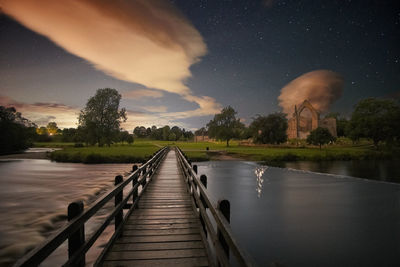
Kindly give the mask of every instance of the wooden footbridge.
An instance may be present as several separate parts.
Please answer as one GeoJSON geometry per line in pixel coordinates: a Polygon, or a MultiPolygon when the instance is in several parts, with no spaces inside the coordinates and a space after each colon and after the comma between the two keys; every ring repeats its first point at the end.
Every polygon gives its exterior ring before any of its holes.
{"type": "Polygon", "coordinates": [[[114,222],[114,232],[95,262],[93,266],[229,266],[233,265],[246,266],[254,266],[254,263],[244,250],[240,249],[234,238],[229,225],[230,215],[230,206],[228,200],[220,200],[215,208],[206,191],[207,177],[203,175],[199,178],[197,174],[197,166],[192,164],[178,147],[172,150],[166,146],[154,154],[151,159],[139,167],[134,165],[131,174],[124,180],[122,176],[115,176],[115,187],[101,197],[85,210],[82,202],[73,202],[68,207],[68,223],[41,245],[31,251],[17,262],[14,266],[38,266],[56,250],[64,241],[68,240],[68,259],[63,266],[86,266],[86,254],[106,228],[114,222]],[[89,235],[85,235],[85,223],[110,201],[114,200],[114,207],[103,223],[89,235]]]}

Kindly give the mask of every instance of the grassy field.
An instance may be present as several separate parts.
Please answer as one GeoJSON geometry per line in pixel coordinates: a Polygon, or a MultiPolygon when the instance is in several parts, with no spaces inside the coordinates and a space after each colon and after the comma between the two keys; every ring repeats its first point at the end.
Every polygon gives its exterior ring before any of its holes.
{"type": "Polygon", "coordinates": [[[107,147],[98,147],[94,146],[77,148],[65,145],[63,150],[55,151],[50,154],[51,160],[62,162],[70,162],[93,163],[141,163],[147,161],[153,153],[157,151],[160,147],[151,142],[137,142],[131,145],[123,144],[118,144],[107,147]]]}
{"type": "Polygon", "coordinates": [[[242,146],[236,141],[230,142],[230,147],[226,147],[226,142],[182,142],[160,141],[141,139],[136,139],[133,145],[121,144],[115,144],[110,147],[83,147],[79,148],[75,147],[73,143],[36,143],[35,146],[40,147],[62,147],[65,149],[51,153],[51,159],[56,161],[65,162],[104,163],[124,163],[143,162],[147,160],[155,151],[164,146],[179,146],[192,161],[220,160],[223,159],[236,158],[245,160],[266,162],[283,161],[296,161],[300,160],[309,161],[338,160],[388,159],[389,158],[400,157],[399,151],[376,150],[370,145],[365,143],[355,146],[347,144],[333,145],[327,146],[321,149],[314,147],[274,146],[242,146]]]}

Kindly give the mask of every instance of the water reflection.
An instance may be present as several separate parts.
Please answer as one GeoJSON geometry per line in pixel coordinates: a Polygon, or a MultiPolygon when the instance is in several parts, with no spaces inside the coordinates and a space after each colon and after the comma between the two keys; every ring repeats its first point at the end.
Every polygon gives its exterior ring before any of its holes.
{"type": "Polygon", "coordinates": [[[268,167],[266,166],[257,166],[254,171],[254,172],[256,176],[256,186],[257,184],[256,190],[258,198],[260,198],[262,193],[263,185],[264,181],[263,176],[264,172],[266,171],[268,167]]]}
{"type": "Polygon", "coordinates": [[[208,191],[213,202],[223,199],[229,200],[231,204],[231,226],[236,239],[255,259],[260,266],[270,266],[273,262],[288,266],[324,266],[328,267],[345,266],[400,266],[400,197],[400,185],[360,179],[342,175],[323,174],[282,168],[270,167],[261,175],[262,171],[255,162],[236,162],[219,161],[197,163],[199,174],[205,174],[208,178],[208,191]],[[260,189],[261,197],[254,193],[255,188],[260,189]]]}

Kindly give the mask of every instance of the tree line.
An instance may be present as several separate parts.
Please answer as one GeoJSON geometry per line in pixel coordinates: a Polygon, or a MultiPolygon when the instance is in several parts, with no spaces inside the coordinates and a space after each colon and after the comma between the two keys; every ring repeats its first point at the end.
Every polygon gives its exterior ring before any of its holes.
{"type": "MultiPolygon", "coordinates": [[[[400,103],[390,99],[366,98],[357,103],[349,119],[345,118],[338,113],[329,113],[324,117],[332,117],[336,119],[337,125],[337,133],[338,137],[347,137],[354,142],[358,141],[362,138],[371,139],[376,148],[380,142],[389,145],[400,145],[400,128],[398,124],[400,121],[400,103]]],[[[271,114],[265,116],[257,115],[247,128],[236,116],[237,112],[229,106],[222,109],[221,113],[215,115],[213,119],[204,127],[195,132],[198,135],[207,135],[218,140],[226,141],[227,147],[231,139],[245,139],[252,138],[254,143],[263,144],[279,144],[289,141],[286,133],[288,126],[288,121],[285,114],[279,112],[271,114]]],[[[327,129],[319,127],[310,132],[307,138],[307,143],[320,146],[336,140],[327,129]]]]}

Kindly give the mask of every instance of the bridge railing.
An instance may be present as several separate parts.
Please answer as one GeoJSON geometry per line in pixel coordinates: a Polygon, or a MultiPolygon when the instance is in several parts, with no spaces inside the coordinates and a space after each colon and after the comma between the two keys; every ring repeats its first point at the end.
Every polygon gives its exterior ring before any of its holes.
{"type": "Polygon", "coordinates": [[[125,181],[121,175],[115,176],[115,187],[110,190],[92,204],[84,211],[83,201],[73,202],[68,205],[68,223],[50,237],[43,243],[28,253],[16,262],[14,266],[37,266],[42,262],[68,238],[68,261],[62,266],[85,266],[85,256],[88,251],[114,218],[115,230],[111,238],[100,255],[95,264],[96,265],[100,262],[117,237],[123,234],[122,228],[126,220],[138,204],[140,197],[146,188],[159,164],[168,151],[169,147],[164,147],[153,154],[152,158],[139,167],[135,164],[132,169],[132,172],[125,181]],[[91,218],[112,199],[114,199],[114,208],[101,225],[96,228],[86,241],[84,227],[86,222],[91,218]],[[124,198],[123,193],[124,188],[132,182],[132,188],[124,198]],[[123,212],[124,208],[128,210],[124,216],[123,212]],[[143,189],[139,193],[139,186],[143,189]]]}
{"type": "Polygon", "coordinates": [[[176,149],[179,163],[185,177],[185,181],[188,185],[188,189],[191,195],[199,217],[202,227],[203,235],[206,239],[206,245],[208,246],[208,238],[210,239],[215,255],[215,262],[217,266],[232,266],[229,258],[231,253],[235,256],[236,262],[241,266],[256,266],[256,264],[246,251],[241,248],[240,247],[232,232],[230,225],[230,204],[228,200],[219,200],[215,208],[212,203],[206,189],[207,185],[207,178],[204,174],[198,177],[197,172],[197,166],[192,164],[178,146],[176,149]],[[214,228],[211,218],[215,222],[217,230],[214,228]]]}

